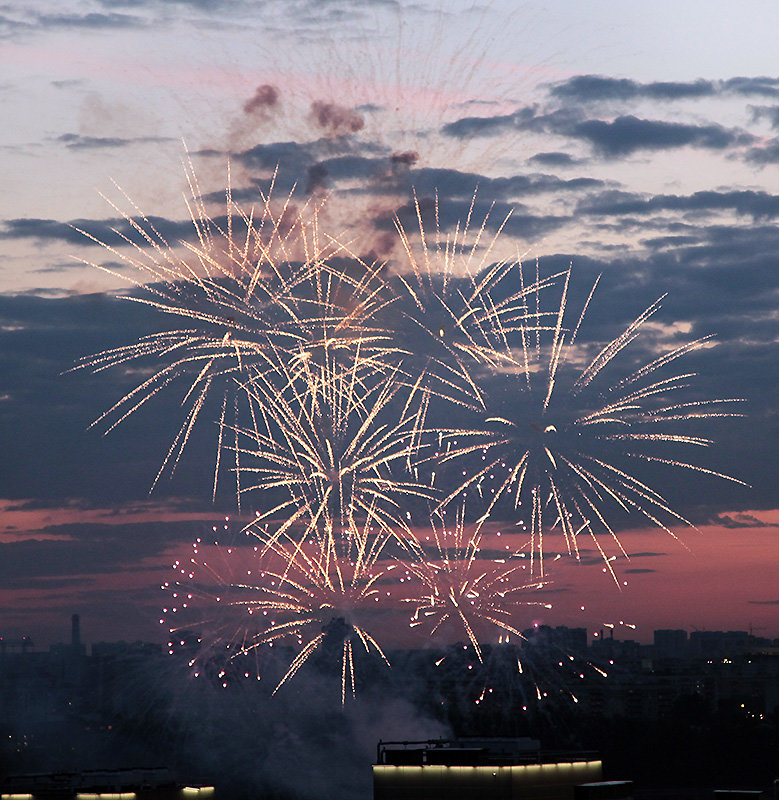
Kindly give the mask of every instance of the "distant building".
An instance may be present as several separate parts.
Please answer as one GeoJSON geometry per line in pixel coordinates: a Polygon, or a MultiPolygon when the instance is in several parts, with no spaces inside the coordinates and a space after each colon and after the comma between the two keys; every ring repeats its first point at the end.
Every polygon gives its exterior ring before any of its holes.
{"type": "Polygon", "coordinates": [[[573,653],[580,654],[586,653],[588,647],[587,632],[586,628],[579,627],[573,628],[566,626],[551,627],[546,625],[539,625],[522,631],[523,641],[530,646],[546,646],[573,653]]]}
{"type": "Polygon", "coordinates": [[[0,655],[4,655],[9,652],[11,653],[16,652],[26,653],[34,648],[34,644],[31,638],[27,636],[24,636],[18,639],[10,639],[6,637],[0,636],[0,655]]]}
{"type": "Polygon", "coordinates": [[[750,634],[746,631],[693,631],[689,636],[690,656],[700,658],[719,658],[726,655],[732,655],[744,652],[749,649],[752,643],[750,634]]]}
{"type": "Polygon", "coordinates": [[[654,657],[662,659],[679,659],[683,658],[687,655],[688,641],[687,630],[665,629],[665,630],[654,630],[654,657]]]}

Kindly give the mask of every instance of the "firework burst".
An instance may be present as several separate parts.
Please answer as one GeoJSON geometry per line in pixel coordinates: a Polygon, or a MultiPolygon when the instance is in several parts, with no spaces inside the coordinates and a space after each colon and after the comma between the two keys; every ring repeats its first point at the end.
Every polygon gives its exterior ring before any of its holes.
{"type": "MultiPolygon", "coordinates": [[[[330,267],[342,247],[319,230],[318,216],[322,206],[308,202],[299,208],[291,195],[275,203],[271,191],[260,195],[258,204],[246,211],[235,204],[228,184],[223,217],[210,216],[190,162],[186,164],[190,193],[187,203],[194,240],[170,243],[146,215],[131,216],[114,207],[124,218],[128,232],[114,231],[124,246],[120,249],[85,234],[135,272],[131,279],[139,291],[124,297],[161,313],[181,326],[142,337],[137,342],[84,357],[75,369],[136,368],[151,374],[101,415],[92,425],[106,424],[106,434],[162,391],[169,392],[179,385],[184,418],[156,476],[152,489],[166,471],[174,472],[198,420],[204,415],[218,422],[213,491],[215,497],[226,440],[233,433],[230,451],[239,454],[234,435],[246,409],[240,406],[246,395],[239,387],[257,374],[275,369],[280,352],[294,369],[312,376],[318,352],[330,363],[347,362],[359,345],[361,366],[374,365],[369,357],[380,336],[367,328],[375,300],[374,276],[362,273],[357,261],[349,271],[330,267]]],[[[108,266],[92,265],[126,281],[108,266]]],[[[237,462],[232,468],[237,480],[241,473],[237,462]]]]}
{"type": "MultiPolygon", "coordinates": [[[[327,532],[303,542],[285,534],[269,533],[266,527],[252,526],[243,542],[229,546],[195,544],[190,561],[173,565],[183,578],[165,586],[171,593],[171,617],[192,603],[209,609],[195,626],[199,651],[188,663],[197,673],[206,665],[220,664],[219,679],[226,682],[229,672],[260,677],[272,646],[294,654],[274,690],[274,694],[318,653],[335,656],[340,665],[342,702],[356,691],[355,646],[379,656],[389,667],[388,659],[369,627],[379,601],[378,584],[386,573],[378,562],[385,540],[373,535],[371,529],[352,529],[348,538],[351,545],[349,557],[342,556],[337,539],[327,532]]],[[[178,637],[184,648],[194,626],[189,622],[171,628],[171,648],[178,637]]]]}
{"type": "Polygon", "coordinates": [[[367,655],[374,651],[389,667],[389,661],[367,626],[379,600],[378,584],[384,573],[376,564],[382,549],[381,540],[373,536],[369,530],[350,530],[351,559],[343,559],[339,556],[336,540],[330,535],[322,536],[314,547],[307,547],[289,539],[282,541],[276,536],[266,539],[263,549],[283,562],[283,571],[269,574],[276,579],[271,590],[265,589],[263,598],[248,607],[259,610],[270,609],[284,618],[267,628],[257,639],[257,644],[295,639],[300,649],[276,687],[274,694],[317,650],[331,650],[338,653],[341,664],[341,698],[343,703],[348,693],[355,694],[354,645],[361,645],[367,655]]]}
{"type": "Polygon", "coordinates": [[[430,534],[416,542],[417,557],[409,562],[408,568],[417,579],[420,587],[406,601],[414,606],[410,625],[428,627],[430,637],[449,626],[464,633],[481,662],[482,652],[477,631],[487,626],[501,635],[510,633],[522,637],[515,620],[519,607],[536,606],[552,607],[546,602],[527,600],[527,594],[544,586],[541,582],[528,583],[518,580],[522,567],[508,565],[506,559],[482,551],[482,533],[467,530],[464,510],[461,506],[454,521],[446,522],[443,517],[432,514],[430,534]]]}
{"type": "Polygon", "coordinates": [[[404,387],[396,378],[397,369],[382,375],[380,380],[365,381],[361,358],[353,358],[349,371],[332,371],[326,362],[316,370],[305,370],[297,378],[280,366],[271,376],[288,375],[284,392],[280,392],[276,381],[268,381],[266,375],[259,375],[245,388],[253,410],[254,427],[241,430],[241,451],[244,492],[283,492],[285,496],[277,503],[266,503],[258,521],[281,516],[286,519],[277,532],[284,533],[295,523],[303,522],[307,531],[344,532],[345,540],[353,533],[355,521],[378,526],[385,534],[401,537],[408,529],[402,504],[410,498],[430,498],[434,492],[416,481],[409,472],[422,435],[420,411],[397,399],[404,387]]]}
{"type": "Polygon", "coordinates": [[[631,514],[672,534],[674,523],[690,524],[637,467],[670,467],[736,480],[678,455],[682,448],[702,449],[712,443],[687,426],[695,421],[734,415],[735,398],[686,399],[695,374],[682,368],[683,357],[711,344],[705,337],[667,350],[643,363],[629,350],[661,306],[658,299],[613,339],[601,345],[582,345],[580,333],[598,281],[572,321],[568,301],[572,271],[526,279],[520,256],[504,258],[501,237],[509,216],[495,223],[489,210],[475,226],[476,194],[461,223],[443,225],[437,196],[429,206],[413,197],[413,227],[395,219],[403,264],[371,262],[320,229],[321,204],[295,205],[292,194],[276,203],[268,193],[248,212],[234,204],[228,182],[224,217],[210,217],[190,164],[188,205],[195,239],[171,246],[149,218],[125,216],[124,248],[102,245],[136,271],[137,292],[127,297],[174,321],[172,329],[84,358],[76,369],[148,369],[148,376],[97,419],[111,430],[162,391],[181,388],[184,417],[153,484],[178,464],[199,419],[210,419],[217,432],[212,496],[229,453],[237,497],[258,507],[239,547],[197,542],[189,562],[177,562],[167,617],[182,619],[197,605],[209,609],[193,643],[185,623],[171,624],[171,642],[197,651],[190,664],[210,658],[221,681],[248,658],[257,677],[272,646],[289,654],[275,692],[310,661],[337,660],[343,701],[356,690],[356,653],[389,663],[372,624],[382,615],[400,621],[411,607],[410,625],[432,637],[462,638],[483,666],[486,641],[504,657],[511,637],[519,639],[516,672],[525,673],[526,624],[519,622],[528,606],[551,606],[530,597],[547,582],[544,558],[550,533],[577,559],[582,535],[590,538],[616,582],[612,559],[625,553],[617,534],[616,515],[631,514]],[[489,549],[486,521],[508,518],[517,523],[512,547],[489,549]],[[412,509],[424,508],[425,525],[412,525],[412,509]]]}
{"type": "Polygon", "coordinates": [[[443,505],[464,493],[478,495],[484,506],[482,521],[494,513],[499,503],[513,515],[522,515],[517,527],[528,534],[531,563],[544,575],[545,534],[560,533],[568,553],[579,558],[579,539],[583,534],[591,539],[617,582],[603,538],[610,539],[620,555],[626,556],[611,520],[614,511],[631,513],[675,536],[668,525],[675,523],[693,524],[671,508],[663,495],[635,472],[635,463],[656,464],[708,474],[740,483],[738,479],[670,455],[661,455],[660,448],[707,447],[712,441],[678,429],[687,422],[739,414],[732,410],[738,398],[717,398],[684,402],[681,395],[696,375],[679,368],[683,357],[710,344],[707,337],[671,349],[625,375],[614,376],[617,359],[636,338],[660,307],[660,299],[648,307],[615,338],[596,349],[593,357],[583,357],[576,340],[597,284],[596,280],[573,326],[568,319],[569,270],[562,285],[558,307],[546,313],[538,296],[535,303],[537,324],[519,329],[518,343],[513,347],[514,365],[502,376],[497,389],[485,393],[485,408],[478,427],[451,429],[447,435],[455,444],[439,460],[465,466],[443,505]]]}
{"type": "Polygon", "coordinates": [[[423,203],[414,195],[413,209],[417,230],[413,233],[397,216],[395,221],[405,261],[390,280],[391,301],[385,308],[386,328],[393,331],[393,343],[403,356],[411,386],[446,401],[475,410],[484,408],[480,379],[483,373],[503,367],[510,360],[509,337],[528,322],[527,297],[553,283],[556,275],[530,286],[511,289],[512,279],[521,266],[519,258],[508,258],[498,255],[501,234],[511,214],[494,225],[490,208],[474,226],[476,196],[474,192],[465,219],[457,221],[452,231],[442,230],[438,195],[429,203],[423,203]]]}

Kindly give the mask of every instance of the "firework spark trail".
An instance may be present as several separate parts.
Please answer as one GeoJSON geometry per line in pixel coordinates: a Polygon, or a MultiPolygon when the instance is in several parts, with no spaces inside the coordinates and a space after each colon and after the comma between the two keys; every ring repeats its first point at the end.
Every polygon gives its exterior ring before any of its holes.
{"type": "Polygon", "coordinates": [[[508,400],[485,392],[486,406],[480,427],[449,429],[447,439],[457,443],[439,457],[441,463],[468,464],[481,454],[482,463],[455,484],[441,506],[474,488],[482,498],[487,490],[485,521],[502,499],[516,512],[523,506],[522,528],[530,527],[531,566],[544,576],[545,534],[559,530],[569,554],[579,558],[579,538],[583,533],[592,539],[614,581],[619,583],[601,539],[605,533],[623,557],[627,555],[610,520],[612,508],[639,515],[674,536],[669,521],[693,524],[671,508],[660,492],[634,473],[629,462],[646,461],[708,474],[740,483],[738,479],[674,457],[666,458],[647,450],[658,445],[706,447],[711,440],[660,427],[666,424],[723,416],[739,416],[732,408],[739,398],[716,398],[688,404],[677,402],[678,393],[689,385],[694,373],[678,373],[662,378],[655,373],[708,344],[707,337],[685,344],[651,361],[611,384],[601,379],[615,360],[639,335],[644,324],[660,308],[660,300],[654,302],[578,371],[573,363],[577,336],[594,292],[593,287],[573,328],[565,326],[570,270],[565,277],[557,310],[539,313],[539,321],[551,314],[549,325],[542,324],[519,331],[518,379],[506,378],[515,391],[508,400]]]}
{"type": "Polygon", "coordinates": [[[536,606],[551,607],[546,602],[526,600],[528,592],[542,588],[544,582],[520,583],[516,580],[521,568],[507,566],[504,559],[491,558],[482,553],[482,535],[477,531],[466,532],[465,510],[462,505],[457,511],[455,522],[447,524],[443,516],[430,515],[432,544],[416,540],[416,557],[407,563],[408,570],[419,580],[421,587],[403,600],[415,607],[410,622],[411,627],[423,626],[430,627],[429,635],[433,636],[449,621],[466,635],[481,662],[482,652],[476,629],[489,623],[490,628],[523,637],[513,620],[520,607],[536,606]]]}
{"type": "MultiPolygon", "coordinates": [[[[268,195],[260,194],[259,209],[242,210],[233,201],[228,183],[225,218],[218,220],[209,215],[190,161],[186,167],[191,197],[186,200],[196,241],[172,244],[134,204],[135,218],[111,204],[123,217],[130,232],[114,231],[124,247],[120,249],[81,231],[135,272],[129,279],[143,294],[124,297],[184,323],[184,327],[144,336],[135,343],[83,357],[74,369],[89,369],[95,372],[135,364],[152,365],[153,374],[119,399],[92,424],[107,426],[106,434],[163,391],[183,382],[184,419],[152,484],[152,490],[166,471],[174,472],[209,397],[222,392],[212,493],[215,497],[227,430],[235,431],[242,417],[239,403],[246,395],[237,388],[254,374],[276,366],[268,358],[284,348],[300,370],[308,370],[312,354],[318,349],[343,355],[361,347],[361,365],[380,368],[371,351],[382,352],[385,336],[366,325],[379,302],[376,276],[357,263],[351,273],[329,266],[343,246],[319,231],[318,216],[322,206],[307,202],[301,209],[294,206],[292,193],[277,203],[272,202],[273,180],[268,195]]],[[[97,268],[127,281],[110,267],[90,262],[97,268]]],[[[233,471],[237,481],[241,474],[238,463],[233,471]]],[[[235,437],[230,450],[239,453],[235,437]]]]}
{"type": "MultiPolygon", "coordinates": [[[[357,690],[353,646],[360,645],[367,655],[374,651],[389,666],[389,660],[368,626],[379,602],[378,584],[386,574],[379,561],[387,539],[375,536],[369,527],[352,529],[349,539],[353,546],[347,559],[340,554],[337,539],[329,531],[303,542],[287,535],[269,534],[266,527],[253,526],[242,544],[218,549],[212,560],[198,543],[188,564],[178,562],[174,565],[184,578],[167,587],[172,595],[171,602],[187,607],[195,597],[207,602],[215,613],[200,622],[210,650],[220,644],[236,663],[276,644],[290,645],[297,651],[274,689],[274,695],[315,653],[325,650],[337,650],[341,669],[342,702],[357,690]]],[[[200,657],[196,656],[188,662],[194,668],[200,657]]],[[[171,628],[174,639],[180,629],[171,628]]]]}
{"type": "Polygon", "coordinates": [[[378,538],[367,528],[352,530],[348,538],[353,545],[350,560],[339,557],[336,539],[331,535],[322,536],[313,551],[291,539],[283,541],[273,537],[264,541],[269,552],[285,561],[284,570],[277,573],[278,587],[263,599],[259,607],[285,612],[287,619],[267,628],[257,640],[257,645],[295,635],[300,642],[312,633],[277,685],[274,693],[299,670],[315,651],[332,640],[341,646],[341,698],[343,703],[348,689],[355,694],[355,675],[353,643],[360,643],[368,655],[372,648],[388,666],[389,662],[378,642],[365,626],[362,618],[371,614],[379,600],[378,584],[385,572],[376,564],[386,539],[378,538]]]}
{"type": "Polygon", "coordinates": [[[287,496],[261,513],[257,521],[287,516],[277,533],[286,533],[293,523],[304,521],[307,531],[352,531],[354,521],[368,520],[389,535],[402,539],[409,527],[401,515],[403,499],[432,497],[434,493],[406,472],[413,452],[417,452],[422,434],[420,415],[397,398],[404,385],[394,379],[397,369],[375,381],[365,382],[359,353],[352,361],[349,371],[332,371],[327,361],[317,370],[293,375],[281,362],[271,375],[286,375],[285,391],[279,392],[277,381],[270,382],[261,374],[245,386],[250,402],[258,408],[253,429],[240,429],[244,493],[283,490],[287,496]]]}
{"type": "Polygon", "coordinates": [[[477,226],[472,225],[477,197],[474,193],[465,219],[457,222],[452,232],[442,231],[438,194],[433,201],[434,226],[432,232],[427,230],[423,207],[415,193],[414,202],[417,230],[411,233],[396,216],[395,223],[406,262],[389,281],[394,300],[386,307],[386,315],[393,319],[385,325],[394,332],[394,342],[400,352],[406,355],[405,363],[412,387],[448,402],[471,409],[484,408],[479,378],[480,371],[499,369],[512,362],[506,339],[517,329],[527,325],[532,315],[527,306],[527,298],[554,283],[556,275],[517,290],[509,287],[517,270],[521,268],[521,259],[504,259],[496,252],[510,213],[490,232],[492,207],[477,226]]]}

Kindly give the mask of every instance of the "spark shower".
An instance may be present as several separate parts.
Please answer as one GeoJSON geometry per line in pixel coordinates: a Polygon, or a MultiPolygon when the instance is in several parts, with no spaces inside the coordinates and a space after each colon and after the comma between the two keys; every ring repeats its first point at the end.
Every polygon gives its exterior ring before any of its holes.
{"type": "Polygon", "coordinates": [[[192,241],[169,243],[146,216],[124,214],[127,226],[118,245],[97,242],[136,276],[126,299],[157,310],[167,326],[137,341],[83,358],[76,370],[138,369],[146,377],[94,422],[107,432],[163,393],[177,393],[183,414],[151,487],[176,470],[193,436],[213,436],[210,493],[229,480],[241,519],[251,518],[237,535],[227,523],[175,564],[162,620],[170,629],[170,649],[194,647],[189,666],[197,676],[215,660],[232,664],[217,675],[262,676],[264,655],[273,647],[292,654],[276,684],[277,692],[314,656],[336,654],[343,701],[356,692],[355,655],[357,650],[389,663],[382,637],[400,629],[447,641],[465,640],[482,659],[481,641],[521,639],[531,606],[548,605],[543,593],[560,558],[581,560],[582,549],[593,549],[618,587],[618,559],[628,556],[617,533],[627,522],[648,524],[675,538],[674,526],[692,524],[670,506],[655,478],[659,470],[674,478],[690,470],[737,482],[694,458],[713,442],[698,432],[699,422],[738,414],[738,398],[690,396],[696,375],[684,367],[686,355],[713,343],[706,337],[655,352],[649,360],[638,360],[631,349],[660,311],[661,297],[604,342],[585,336],[597,279],[580,308],[570,303],[573,269],[544,275],[541,265],[502,255],[505,219],[477,218],[475,194],[465,217],[452,226],[442,225],[439,198],[413,198],[412,225],[396,216],[394,259],[363,254],[347,237],[327,231],[324,198],[260,193],[253,206],[236,203],[228,184],[223,215],[210,214],[193,170],[187,163],[192,241]]]}

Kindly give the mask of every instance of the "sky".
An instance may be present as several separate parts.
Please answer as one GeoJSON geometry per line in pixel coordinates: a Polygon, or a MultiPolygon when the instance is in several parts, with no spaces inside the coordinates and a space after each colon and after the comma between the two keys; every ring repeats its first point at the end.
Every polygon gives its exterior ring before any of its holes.
{"type": "Polygon", "coordinates": [[[597,565],[564,567],[549,588],[553,607],[533,621],[600,629],[604,623],[636,625],[614,635],[650,642],[654,628],[748,631],[779,638],[777,413],[778,405],[779,82],[774,55],[779,9],[774,2],[652,2],[453,3],[346,0],[132,0],[0,3],[0,178],[0,432],[0,635],[30,635],[39,646],[67,638],[71,613],[81,614],[84,640],[165,639],[160,624],[161,591],[173,561],[235,510],[227,494],[210,501],[211,445],[195,438],[175,475],[148,491],[177,427],[177,397],[162,397],[108,434],[92,423],[134,384],[132,370],[70,371],[81,357],[132,342],[160,327],[159,315],[118,297],[139,279],[125,260],[132,250],[119,236],[134,237],[127,218],[144,214],[178,253],[194,240],[185,167],[190,160],[209,213],[223,216],[227,183],[236,202],[251,204],[274,182],[274,194],[301,204],[325,200],[320,224],[355,252],[394,262],[400,257],[392,218],[414,228],[412,197],[440,199],[440,225],[448,231],[469,212],[493,234],[505,219],[496,247],[552,273],[573,264],[572,302],[582,303],[596,275],[603,275],[581,335],[608,342],[659,296],[664,297],[640,352],[645,357],[705,336],[715,337],[688,360],[703,397],[742,398],[741,417],[708,420],[703,434],[715,441],[700,462],[749,485],[682,471],[664,479],[663,494],[697,528],[673,527],[677,538],[632,521],[621,526],[631,560],[620,567],[621,589],[597,565]]]}

